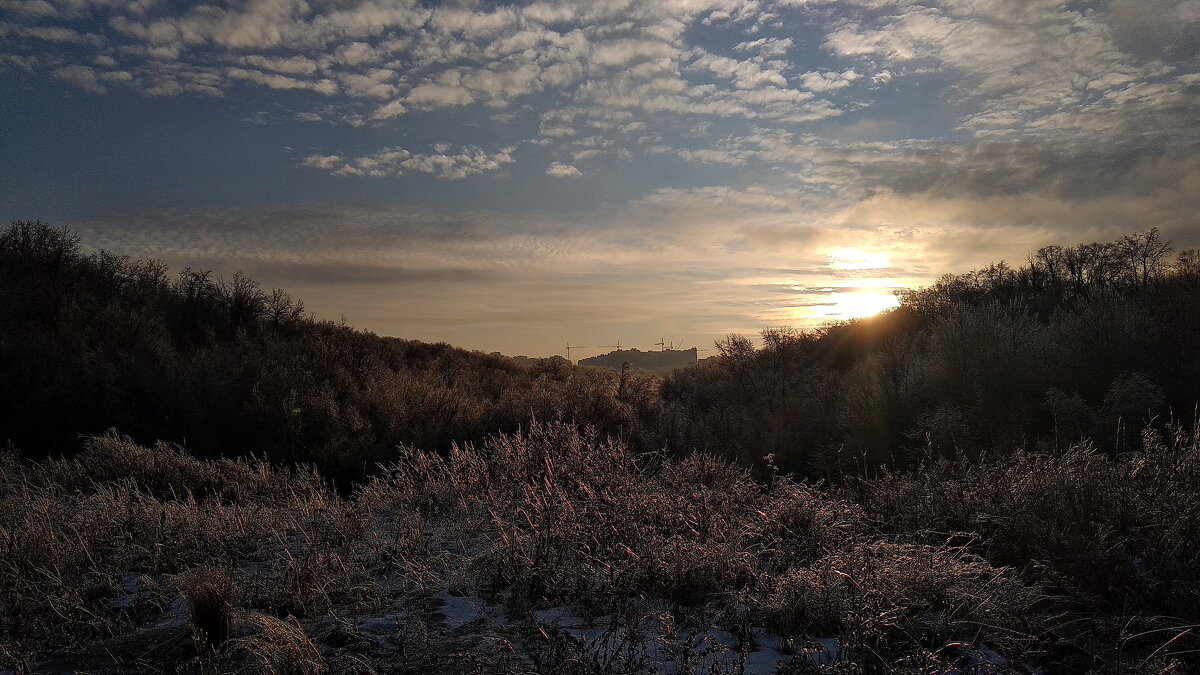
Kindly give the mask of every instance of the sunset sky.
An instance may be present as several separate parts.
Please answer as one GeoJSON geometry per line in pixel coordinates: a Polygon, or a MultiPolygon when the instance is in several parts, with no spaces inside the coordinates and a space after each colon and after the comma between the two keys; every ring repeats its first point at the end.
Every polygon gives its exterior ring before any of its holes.
{"type": "Polygon", "coordinates": [[[1041,245],[1115,239],[1123,233],[1157,227],[1180,248],[1200,246],[1200,1],[902,0],[570,0],[521,3],[396,0],[217,0],[211,4],[165,0],[0,0],[0,219],[42,219],[74,228],[85,244],[228,274],[239,269],[303,298],[314,314],[390,335],[535,357],[563,352],[563,343],[651,348],[658,339],[704,348],[724,334],[787,324],[803,328],[885,307],[893,291],[1003,258],[1016,263],[1041,245]]]}

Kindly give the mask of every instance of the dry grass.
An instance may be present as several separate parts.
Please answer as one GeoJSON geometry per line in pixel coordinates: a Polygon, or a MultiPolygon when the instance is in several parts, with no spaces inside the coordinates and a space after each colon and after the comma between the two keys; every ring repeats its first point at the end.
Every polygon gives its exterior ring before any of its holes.
{"type": "Polygon", "coordinates": [[[246,672],[265,673],[271,675],[321,675],[326,672],[324,661],[318,649],[294,617],[284,620],[258,613],[251,613],[246,619],[246,623],[258,630],[253,634],[237,640],[233,647],[236,651],[244,653],[249,663],[244,667],[246,672]]]}
{"type": "Polygon", "coordinates": [[[176,582],[187,604],[191,625],[198,645],[210,648],[217,648],[230,636],[234,628],[233,604],[234,600],[233,580],[230,571],[224,568],[206,566],[193,569],[177,576],[176,582]]]}
{"type": "Polygon", "coordinates": [[[263,463],[240,460],[201,462],[172,447],[143,448],[112,434],[90,440],[87,450],[74,458],[25,465],[10,455],[0,460],[0,629],[0,643],[8,668],[54,653],[67,653],[98,641],[117,640],[169,619],[176,599],[189,610],[180,630],[195,631],[200,646],[219,647],[231,634],[241,595],[234,588],[254,583],[238,566],[270,567],[273,560],[286,559],[277,543],[281,536],[306,528],[337,556],[346,548],[346,536],[361,536],[362,528],[340,527],[354,520],[343,512],[353,506],[331,493],[315,473],[274,468],[263,463]]]}
{"type": "MultiPolygon", "coordinates": [[[[171,447],[142,448],[113,434],[95,439],[76,458],[28,464],[0,455],[0,658],[8,669],[105,651],[152,668],[312,673],[327,668],[417,672],[470,662],[482,667],[553,672],[639,671],[647,664],[632,625],[645,622],[646,602],[672,626],[676,664],[700,663],[704,647],[686,637],[711,624],[745,636],[751,626],[770,628],[797,650],[814,637],[837,637],[844,646],[836,669],[885,672],[895,667],[948,668],[969,645],[983,643],[1013,660],[1083,669],[1189,664],[1197,615],[1197,554],[1185,543],[1200,535],[1200,457],[1192,431],[1145,439],[1148,451],[1110,459],[1084,447],[1056,456],[1021,455],[975,464],[960,459],[930,462],[923,472],[857,482],[834,491],[775,474],[759,481],[735,466],[702,454],[682,459],[628,453],[622,445],[561,423],[533,424],[526,432],[439,454],[407,449],[396,463],[348,497],[332,492],[314,472],[247,461],[198,461],[171,447]],[[587,615],[625,616],[626,643],[603,652],[551,632],[494,632],[485,642],[470,642],[480,628],[450,630],[436,616],[429,595],[448,588],[505,605],[515,627],[537,610],[566,604],[587,615]],[[357,627],[361,617],[396,615],[384,637],[368,638],[357,627]],[[134,647],[161,633],[157,647],[134,647]]],[[[797,655],[788,668],[805,673],[817,666],[797,655]]]]}
{"type": "Polygon", "coordinates": [[[1149,429],[1142,440],[1146,450],[1109,457],[1085,442],[1060,454],[1019,453],[1010,457],[974,462],[959,458],[926,462],[921,471],[858,482],[850,489],[880,526],[898,532],[918,532],[929,542],[963,537],[952,533],[971,533],[977,550],[991,561],[1020,567],[1023,578],[1046,589],[1041,610],[1054,618],[1046,625],[1049,640],[1070,642],[1102,661],[1106,650],[1116,650],[1121,658],[1163,648],[1156,658],[1200,649],[1193,626],[1200,622],[1200,553],[1193,544],[1200,535],[1200,447],[1197,430],[1172,426],[1165,436],[1149,429]]]}

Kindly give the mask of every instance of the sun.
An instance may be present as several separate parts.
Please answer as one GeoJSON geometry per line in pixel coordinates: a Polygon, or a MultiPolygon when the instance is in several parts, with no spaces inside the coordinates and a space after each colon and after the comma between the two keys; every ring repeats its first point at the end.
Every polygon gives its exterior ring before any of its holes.
{"type": "Polygon", "coordinates": [[[893,294],[887,294],[875,291],[851,291],[847,292],[833,292],[830,298],[831,303],[812,308],[815,316],[831,319],[850,319],[867,317],[899,306],[899,299],[893,294]]]}

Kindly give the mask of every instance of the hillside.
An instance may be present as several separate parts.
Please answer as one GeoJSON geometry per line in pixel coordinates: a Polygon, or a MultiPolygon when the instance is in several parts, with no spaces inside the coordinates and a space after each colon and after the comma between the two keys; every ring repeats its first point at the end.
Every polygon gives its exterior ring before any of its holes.
{"type": "Polygon", "coordinates": [[[697,363],[697,348],[676,350],[672,348],[659,351],[643,351],[636,349],[620,349],[604,354],[578,360],[579,365],[620,371],[626,368],[657,373],[667,373],[697,363]]]}
{"type": "Polygon", "coordinates": [[[960,275],[946,275],[932,286],[905,294],[898,310],[806,333],[774,328],[763,332],[759,350],[739,335],[718,342],[721,357],[666,377],[661,388],[671,447],[698,447],[751,463],[770,453],[784,467],[823,477],[884,467],[911,469],[929,448],[941,456],[1003,454],[1019,449],[1059,451],[1087,437],[1108,453],[1138,449],[1141,428],[1152,421],[1160,431],[1171,420],[1190,425],[1200,393],[1200,257],[1195,250],[1175,254],[1153,229],[1111,243],[1044,247],[1018,268],[1001,263],[960,275]]]}
{"type": "Polygon", "coordinates": [[[1041,249],[1020,268],[999,264],[910,293],[888,314],[811,331],[767,330],[759,347],[741,335],[718,340],[719,355],[661,379],[545,361],[531,363],[376,335],[308,317],[298,301],[237,274],[232,279],[84,250],[69,232],[39,223],[17,223],[0,235],[0,435],[9,445],[0,458],[0,667],[19,672],[247,672],[812,673],[1189,672],[1200,667],[1200,553],[1200,426],[1200,259],[1191,250],[1177,254],[1151,230],[1115,242],[1041,249]]]}
{"type": "Polygon", "coordinates": [[[531,419],[577,419],[646,450],[655,448],[656,383],[644,377],[577,368],[555,360],[521,362],[436,344],[381,337],[348,326],[314,319],[284,291],[263,289],[247,275],[221,279],[204,270],[184,269],[173,275],[161,261],[132,259],[103,252],[85,254],[73,234],[42,223],[22,222],[0,235],[0,382],[0,437],[31,457],[77,449],[81,436],[116,428],[142,443],[173,442],[200,457],[255,455],[286,462],[311,462],[344,482],[361,479],[379,462],[391,459],[400,444],[447,451],[453,442],[478,441],[495,432],[513,432],[531,419]]]}

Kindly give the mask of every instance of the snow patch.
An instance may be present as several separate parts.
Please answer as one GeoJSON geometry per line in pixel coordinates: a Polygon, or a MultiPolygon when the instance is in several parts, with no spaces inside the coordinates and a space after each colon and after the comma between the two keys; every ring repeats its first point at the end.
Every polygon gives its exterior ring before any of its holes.
{"type": "Polygon", "coordinates": [[[496,626],[508,624],[509,620],[508,612],[502,607],[490,605],[484,600],[476,596],[467,596],[455,595],[448,591],[442,591],[430,596],[433,600],[441,602],[436,611],[442,618],[446,627],[453,630],[470,623],[481,620],[490,625],[496,626]]]}
{"type": "MultiPolygon", "coordinates": [[[[755,647],[742,653],[743,641],[730,632],[714,627],[702,631],[690,630],[669,631],[661,624],[651,621],[649,626],[630,627],[621,620],[608,615],[588,620],[566,607],[556,607],[534,613],[539,624],[558,629],[576,641],[587,652],[602,655],[627,654],[631,659],[644,658],[647,666],[664,675],[671,675],[686,670],[690,672],[741,672],[747,675],[767,675],[776,673],[781,665],[793,662],[795,657],[789,653],[782,638],[761,628],[751,628],[748,643],[755,647]]],[[[841,658],[841,648],[834,637],[806,641],[804,648],[794,652],[814,665],[832,665],[841,658]]]]}

